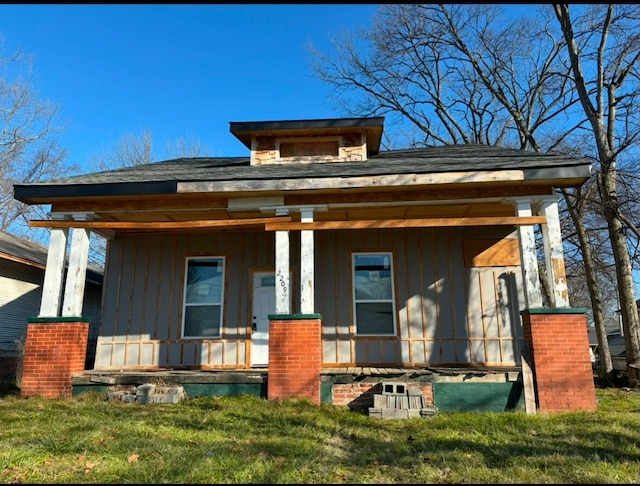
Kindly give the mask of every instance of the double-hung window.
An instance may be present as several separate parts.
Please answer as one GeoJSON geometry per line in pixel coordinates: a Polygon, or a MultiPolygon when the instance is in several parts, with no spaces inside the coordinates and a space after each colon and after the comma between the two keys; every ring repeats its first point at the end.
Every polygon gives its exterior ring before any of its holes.
{"type": "Polygon", "coordinates": [[[224,257],[188,257],[186,261],[186,269],[183,316],[183,338],[217,338],[221,337],[222,310],[224,286],[224,257]]]}
{"type": "Polygon", "coordinates": [[[354,309],[356,335],[396,335],[392,257],[391,253],[354,253],[352,262],[353,274],[354,309]]]}

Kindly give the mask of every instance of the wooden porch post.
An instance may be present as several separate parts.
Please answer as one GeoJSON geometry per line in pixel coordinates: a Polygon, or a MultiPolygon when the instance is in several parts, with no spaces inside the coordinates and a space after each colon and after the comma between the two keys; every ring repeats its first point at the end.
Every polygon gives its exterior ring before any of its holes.
{"type": "MultiPolygon", "coordinates": [[[[539,280],[538,263],[535,248],[535,238],[533,225],[518,225],[519,244],[523,277],[525,305],[526,309],[542,307],[542,292],[539,280]]],[[[517,217],[527,217],[532,216],[531,199],[518,199],[515,201],[517,217]]]]}
{"type": "MultiPolygon", "coordinates": [[[[314,230],[301,230],[301,250],[300,265],[301,269],[300,282],[300,312],[304,314],[314,314],[314,230]]],[[[313,223],[313,208],[303,208],[301,211],[301,222],[308,223],[313,223]]]]}
{"type": "MultiPolygon", "coordinates": [[[[517,228],[523,277],[525,305],[526,309],[541,307],[542,303],[542,294],[540,286],[535,247],[535,240],[534,227],[530,225],[522,225],[517,228]]],[[[525,340],[521,350],[521,357],[525,410],[527,414],[534,414],[537,410],[534,371],[529,342],[525,340]]],[[[515,204],[517,217],[532,216],[531,203],[530,199],[516,199],[515,204]]]]}
{"type": "Polygon", "coordinates": [[[551,293],[552,307],[559,308],[570,307],[565,267],[557,200],[555,197],[547,197],[542,200],[541,207],[541,213],[547,218],[547,223],[541,225],[543,237],[547,275],[552,292],[551,293]]]}
{"type": "Polygon", "coordinates": [[[66,252],[68,229],[51,228],[50,233],[50,237],[41,300],[41,304],[39,317],[57,317],[59,311],[62,293],[63,280],[65,267],[66,252]]]}
{"type": "Polygon", "coordinates": [[[86,270],[88,261],[89,239],[90,230],[79,228],[72,228],[72,238],[70,255],[66,281],[62,311],[62,316],[71,316],[78,317],[82,315],[83,302],[86,277],[86,270]]]}
{"type": "MultiPolygon", "coordinates": [[[[289,230],[277,230],[275,236],[275,276],[276,280],[275,287],[275,314],[291,314],[290,301],[290,265],[289,230]]],[[[288,209],[276,209],[276,216],[288,215],[288,209]]]]}

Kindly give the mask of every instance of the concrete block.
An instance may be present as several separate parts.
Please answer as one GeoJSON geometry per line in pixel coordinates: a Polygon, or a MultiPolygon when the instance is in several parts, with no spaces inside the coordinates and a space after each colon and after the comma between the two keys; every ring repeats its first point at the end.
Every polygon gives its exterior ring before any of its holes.
{"type": "Polygon", "coordinates": [[[152,384],[145,384],[138,386],[136,389],[136,395],[141,396],[147,396],[152,395],[156,387],[152,384]]]}
{"type": "Polygon", "coordinates": [[[420,396],[409,396],[409,408],[412,409],[420,409],[425,407],[426,406],[424,397],[420,396]]]}
{"type": "Polygon", "coordinates": [[[373,403],[373,407],[376,408],[383,408],[388,406],[387,403],[387,396],[379,394],[375,394],[373,397],[374,402],[373,403]]]}
{"type": "Polygon", "coordinates": [[[420,415],[423,417],[429,417],[434,416],[437,412],[438,411],[434,408],[424,408],[420,410],[420,415]]]}
{"type": "Polygon", "coordinates": [[[124,394],[126,393],[123,391],[118,391],[114,392],[109,392],[108,395],[108,401],[121,401],[124,394]]]}
{"type": "Polygon", "coordinates": [[[381,411],[381,417],[384,419],[391,419],[396,418],[395,415],[396,410],[391,408],[382,408],[381,411]]]}
{"type": "Polygon", "coordinates": [[[388,382],[382,382],[381,384],[382,390],[382,394],[385,395],[393,394],[394,395],[406,395],[407,391],[407,387],[406,383],[388,382]]]}
{"type": "Polygon", "coordinates": [[[395,409],[394,412],[394,418],[399,419],[407,419],[408,417],[408,410],[406,409],[395,409]]]}
{"type": "Polygon", "coordinates": [[[382,408],[378,407],[370,407],[368,412],[369,416],[376,418],[382,418],[382,408]]]}

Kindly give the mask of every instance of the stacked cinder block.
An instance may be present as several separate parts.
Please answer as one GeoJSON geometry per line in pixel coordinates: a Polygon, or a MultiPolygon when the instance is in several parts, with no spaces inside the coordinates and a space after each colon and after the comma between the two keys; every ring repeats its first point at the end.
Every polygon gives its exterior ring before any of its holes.
{"type": "Polygon", "coordinates": [[[108,401],[123,401],[131,403],[135,402],[143,404],[154,403],[177,403],[182,400],[188,398],[182,386],[160,386],[153,384],[143,384],[130,391],[121,390],[108,393],[108,401]]]}
{"type": "Polygon", "coordinates": [[[397,419],[401,419],[433,416],[436,412],[435,407],[429,407],[427,402],[420,389],[409,389],[406,383],[388,382],[381,382],[382,394],[374,394],[374,406],[369,408],[369,416],[377,418],[397,419]]]}

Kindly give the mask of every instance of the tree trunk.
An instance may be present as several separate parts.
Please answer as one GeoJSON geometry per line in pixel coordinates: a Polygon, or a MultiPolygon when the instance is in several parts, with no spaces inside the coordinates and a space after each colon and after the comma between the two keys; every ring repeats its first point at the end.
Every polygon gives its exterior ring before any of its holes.
{"type": "MultiPolygon", "coordinates": [[[[615,187],[615,180],[616,174],[615,170],[602,171],[602,186],[601,195],[604,206],[604,212],[616,265],[616,272],[623,327],[625,338],[626,359],[627,365],[634,363],[640,363],[640,339],[638,310],[635,300],[634,286],[632,274],[632,266],[622,222],[617,215],[619,210],[615,187]]],[[[630,383],[631,386],[635,386],[639,383],[630,383]]],[[[637,378],[630,381],[637,382],[637,378]]]]}
{"type": "Polygon", "coordinates": [[[575,228],[580,244],[580,249],[582,254],[586,280],[590,298],[597,338],[600,361],[600,365],[602,377],[612,384],[614,378],[613,367],[607,336],[606,327],[601,297],[596,277],[597,273],[595,269],[593,257],[586,230],[583,223],[574,201],[572,201],[570,196],[566,190],[561,190],[566,202],[568,210],[574,224],[575,228]]]}

